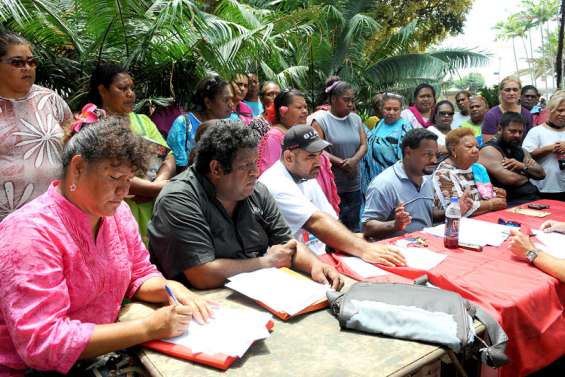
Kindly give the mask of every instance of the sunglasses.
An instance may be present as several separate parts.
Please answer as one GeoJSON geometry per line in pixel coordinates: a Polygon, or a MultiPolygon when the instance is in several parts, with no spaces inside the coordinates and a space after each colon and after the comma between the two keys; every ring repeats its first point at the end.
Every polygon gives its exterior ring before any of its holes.
{"type": "Polygon", "coordinates": [[[31,58],[24,59],[20,58],[9,58],[6,60],[1,62],[5,64],[8,64],[16,68],[24,68],[27,64],[31,68],[35,68],[37,65],[37,61],[35,58],[31,57],[31,58]]]}
{"type": "Polygon", "coordinates": [[[454,112],[445,112],[441,111],[437,113],[441,116],[453,116],[454,114],[454,112]]]}

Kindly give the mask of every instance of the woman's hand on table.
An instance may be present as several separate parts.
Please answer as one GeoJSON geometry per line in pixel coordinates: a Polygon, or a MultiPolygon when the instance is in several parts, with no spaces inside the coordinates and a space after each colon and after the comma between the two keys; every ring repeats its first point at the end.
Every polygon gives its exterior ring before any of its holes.
{"type": "Polygon", "coordinates": [[[520,257],[525,258],[528,251],[535,248],[529,236],[522,233],[517,229],[511,229],[510,232],[511,234],[509,247],[513,254],[520,257]]]}
{"type": "Polygon", "coordinates": [[[186,331],[193,316],[193,310],[190,306],[177,304],[178,305],[171,305],[159,308],[143,320],[143,323],[149,339],[156,339],[169,338],[181,335],[186,331]]]}
{"type": "Polygon", "coordinates": [[[546,220],[540,227],[541,230],[545,232],[554,232],[565,233],[565,222],[560,222],[553,220],[546,220]]]}
{"type": "MultiPolygon", "coordinates": [[[[192,315],[197,322],[201,324],[208,322],[209,318],[213,318],[213,308],[219,306],[216,302],[207,299],[190,291],[183,284],[168,279],[167,284],[172,291],[181,306],[186,306],[190,308],[192,315]]],[[[172,305],[173,302],[169,301],[172,305]]]]}

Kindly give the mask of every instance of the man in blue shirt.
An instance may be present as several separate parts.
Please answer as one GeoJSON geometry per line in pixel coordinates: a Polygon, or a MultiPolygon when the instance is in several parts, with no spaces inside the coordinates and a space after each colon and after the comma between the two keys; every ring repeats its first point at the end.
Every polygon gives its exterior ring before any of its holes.
{"type": "Polygon", "coordinates": [[[443,217],[443,210],[434,210],[433,205],[434,192],[430,175],[437,162],[436,156],[438,151],[437,136],[426,129],[418,128],[408,132],[402,142],[401,147],[404,159],[395,163],[373,179],[368,188],[365,208],[362,216],[363,230],[365,237],[369,239],[380,239],[420,230],[425,227],[431,226],[434,220],[438,220],[443,217]]]}

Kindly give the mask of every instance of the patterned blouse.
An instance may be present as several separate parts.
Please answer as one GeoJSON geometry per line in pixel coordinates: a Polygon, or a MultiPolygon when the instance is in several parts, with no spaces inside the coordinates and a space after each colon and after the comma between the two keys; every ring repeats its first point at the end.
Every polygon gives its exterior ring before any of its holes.
{"type": "Polygon", "coordinates": [[[475,181],[472,167],[464,170],[458,168],[451,164],[449,160],[445,160],[439,164],[432,177],[435,192],[434,199],[434,207],[446,209],[450,202],[450,198],[454,196],[460,198],[468,187],[473,201],[473,206],[462,216],[469,217],[480,207],[481,196],[475,181]]]}
{"type": "Polygon", "coordinates": [[[51,181],[59,176],[62,169],[61,160],[63,130],[61,126],[66,121],[72,118],[72,114],[68,106],[62,98],[51,90],[34,84],[27,96],[21,99],[15,100],[0,97],[0,221],[12,212],[46,191],[51,181]]]}

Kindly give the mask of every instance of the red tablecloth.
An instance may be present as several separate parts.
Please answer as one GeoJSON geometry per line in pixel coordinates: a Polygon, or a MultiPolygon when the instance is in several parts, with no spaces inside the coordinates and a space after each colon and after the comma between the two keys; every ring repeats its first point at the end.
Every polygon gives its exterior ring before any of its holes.
{"type": "MultiPolygon", "coordinates": [[[[389,268],[378,266],[395,274],[373,280],[406,281],[427,273],[430,282],[436,286],[456,292],[491,312],[499,321],[509,337],[507,352],[511,362],[500,370],[500,376],[521,376],[538,370],[554,361],[565,354],[565,284],[513,256],[508,247],[507,241],[499,247],[485,247],[482,253],[463,249],[446,249],[443,245],[443,239],[419,232],[415,234],[427,239],[430,249],[449,255],[444,261],[430,271],[425,271],[408,268],[389,268]]],[[[547,219],[565,221],[565,202],[544,200],[535,202],[551,205],[547,211],[552,213],[549,217],[539,218],[512,213],[505,210],[486,214],[476,218],[484,221],[497,222],[499,218],[517,221],[536,229],[547,219]]],[[[358,280],[362,280],[346,267],[334,259],[334,264],[339,271],[358,280]]],[[[396,238],[385,242],[394,242],[396,238]]]]}

